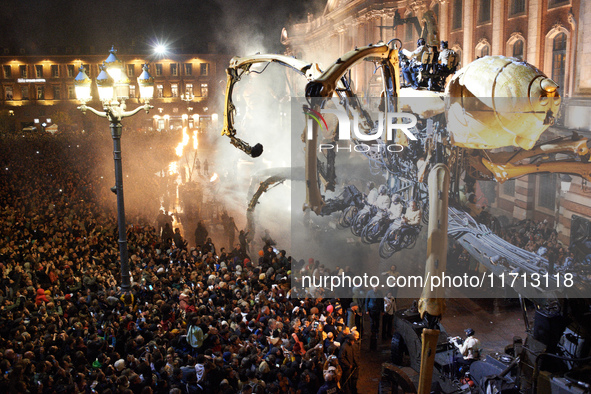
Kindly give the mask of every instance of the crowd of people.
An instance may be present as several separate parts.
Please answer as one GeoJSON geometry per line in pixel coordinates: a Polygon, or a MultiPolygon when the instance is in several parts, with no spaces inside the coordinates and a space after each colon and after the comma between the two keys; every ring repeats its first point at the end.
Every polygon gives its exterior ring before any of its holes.
{"type": "Polygon", "coordinates": [[[175,234],[162,237],[157,223],[128,205],[128,246],[132,285],[130,294],[122,294],[118,285],[121,278],[114,197],[96,189],[105,186],[99,178],[109,176],[96,171],[95,150],[92,142],[81,139],[75,150],[70,149],[72,142],[59,137],[30,136],[23,139],[9,137],[0,144],[0,272],[0,386],[10,393],[251,393],[310,393],[355,392],[359,373],[359,339],[364,319],[355,303],[346,299],[299,298],[290,286],[291,270],[318,267],[318,262],[309,267],[292,263],[290,256],[268,244],[252,257],[239,246],[230,251],[218,247],[209,239],[202,246],[175,241],[175,234]]]}
{"type": "Polygon", "coordinates": [[[537,220],[524,220],[516,225],[505,230],[503,236],[505,240],[521,248],[530,252],[535,253],[547,259],[553,269],[557,270],[564,269],[573,269],[575,262],[575,254],[570,248],[562,244],[558,239],[558,235],[547,220],[535,221],[537,220]]]}
{"type": "MultiPolygon", "coordinates": [[[[501,228],[499,236],[510,243],[525,250],[536,254],[544,258],[548,261],[548,266],[552,273],[559,271],[571,271],[580,266],[581,262],[577,257],[571,247],[565,245],[558,240],[558,235],[555,229],[553,229],[548,220],[536,220],[526,219],[514,225],[501,228]]],[[[451,261],[458,261],[458,267],[463,271],[471,273],[478,271],[478,264],[471,258],[469,253],[458,244],[453,244],[450,250],[451,261]]]]}
{"type": "MultiPolygon", "coordinates": [[[[378,289],[351,289],[351,297],[336,299],[318,289],[303,290],[292,286],[292,271],[314,275],[345,272],[352,275],[351,267],[328,269],[312,258],[307,261],[293,259],[266,235],[255,252],[249,253],[243,233],[234,248],[230,237],[228,250],[214,243],[203,228],[195,232],[195,242],[187,243],[178,231],[163,230],[171,225],[169,216],[162,212],[154,221],[158,209],[128,206],[128,245],[132,285],[130,294],[122,294],[119,287],[121,274],[114,198],[107,186],[112,167],[102,172],[96,165],[100,153],[91,138],[74,141],[58,136],[5,137],[0,145],[0,386],[10,393],[308,393],[357,392],[364,314],[369,315],[371,336],[377,337],[382,319],[382,340],[391,338],[396,294],[381,295],[378,289]]],[[[572,255],[557,241],[555,231],[545,222],[526,221],[506,232],[504,237],[512,243],[562,264],[572,255]]],[[[383,274],[397,277],[396,265],[383,274]]],[[[226,229],[237,229],[228,216],[226,229]]]]}

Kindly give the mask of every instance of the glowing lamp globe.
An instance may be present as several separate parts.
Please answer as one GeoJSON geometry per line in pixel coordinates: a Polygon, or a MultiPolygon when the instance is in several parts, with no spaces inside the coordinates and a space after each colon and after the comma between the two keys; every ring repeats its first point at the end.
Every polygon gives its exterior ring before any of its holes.
{"type": "Polygon", "coordinates": [[[148,69],[148,64],[144,64],[142,72],[138,78],[137,78],[140,91],[140,97],[145,100],[149,100],[153,98],[154,90],[154,81],[153,77],[149,74],[148,69]]]}
{"type": "Polygon", "coordinates": [[[86,73],[85,67],[81,66],[78,74],[75,78],[75,92],[77,99],[83,102],[91,101],[91,81],[86,73]]]}
{"type": "Polygon", "coordinates": [[[114,82],[112,77],[106,72],[106,68],[104,64],[100,68],[101,71],[97,77],[97,83],[99,94],[100,100],[105,101],[113,99],[114,93],[114,82]]]}

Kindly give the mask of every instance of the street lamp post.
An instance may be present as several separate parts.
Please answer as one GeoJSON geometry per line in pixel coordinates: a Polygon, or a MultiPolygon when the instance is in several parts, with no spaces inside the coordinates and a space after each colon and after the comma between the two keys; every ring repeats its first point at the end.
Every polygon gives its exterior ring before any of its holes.
{"type": "Polygon", "coordinates": [[[115,185],[111,190],[117,195],[117,207],[120,257],[121,263],[121,290],[124,295],[130,293],[131,285],[126,232],[121,152],[122,118],[132,116],[144,109],[147,114],[153,106],[149,105],[149,101],[153,96],[154,82],[148,71],[147,63],[143,66],[143,70],[138,79],[140,94],[145,103],[131,111],[126,111],[125,101],[129,96],[129,81],[123,72],[122,62],[116,57],[116,50],[112,48],[109,56],[100,68],[100,72],[96,79],[100,99],[103,107],[103,111],[99,111],[85,104],[91,100],[91,81],[82,65],[80,71],[75,80],[75,87],[77,99],[83,104],[77,108],[85,114],[87,110],[98,116],[106,118],[110,121],[110,129],[113,142],[113,149],[115,172],[115,185]]]}

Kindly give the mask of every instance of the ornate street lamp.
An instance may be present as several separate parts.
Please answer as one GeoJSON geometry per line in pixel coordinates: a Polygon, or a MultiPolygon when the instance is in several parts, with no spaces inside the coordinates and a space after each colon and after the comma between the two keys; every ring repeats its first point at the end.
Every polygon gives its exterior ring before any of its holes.
{"type": "MultiPolygon", "coordinates": [[[[143,66],[143,70],[138,79],[140,97],[144,100],[144,104],[131,111],[126,111],[125,101],[129,96],[129,80],[123,72],[123,65],[116,55],[116,50],[112,48],[108,57],[100,68],[100,72],[96,79],[99,95],[104,111],[99,111],[85,104],[91,100],[91,81],[84,68],[80,66],[80,71],[75,80],[75,88],[77,99],[83,104],[77,108],[84,113],[88,110],[98,116],[106,118],[110,121],[110,129],[113,141],[113,149],[115,169],[115,185],[111,190],[117,195],[117,206],[120,256],[121,264],[121,290],[123,294],[130,294],[131,286],[127,244],[126,231],[121,153],[122,118],[132,116],[144,109],[147,114],[153,106],[148,104],[153,95],[154,82],[148,71],[147,64],[143,66]]],[[[124,302],[129,302],[131,298],[124,298],[124,302]]]]}

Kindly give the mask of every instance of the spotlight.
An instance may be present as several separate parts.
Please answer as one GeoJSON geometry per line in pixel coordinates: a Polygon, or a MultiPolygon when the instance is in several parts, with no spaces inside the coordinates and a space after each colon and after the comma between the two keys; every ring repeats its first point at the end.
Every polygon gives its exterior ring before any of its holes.
{"type": "Polygon", "coordinates": [[[167,50],[166,46],[162,45],[163,44],[159,44],[154,48],[154,52],[159,55],[163,55],[165,54],[167,50]]]}

